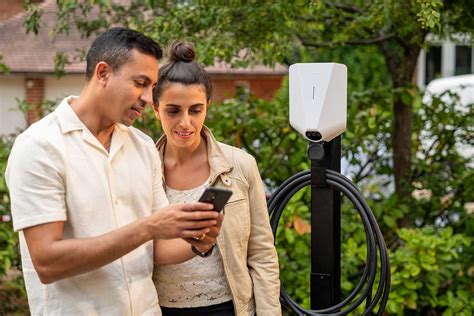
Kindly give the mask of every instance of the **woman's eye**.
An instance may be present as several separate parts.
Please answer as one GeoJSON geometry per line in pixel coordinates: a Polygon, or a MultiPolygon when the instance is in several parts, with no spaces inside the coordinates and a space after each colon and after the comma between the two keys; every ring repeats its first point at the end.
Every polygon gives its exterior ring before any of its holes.
{"type": "Polygon", "coordinates": [[[171,115],[174,115],[179,113],[179,110],[167,110],[167,113],[171,115]]]}
{"type": "Polygon", "coordinates": [[[202,112],[202,110],[198,109],[194,110],[190,110],[190,112],[194,114],[198,114],[202,112]]]}

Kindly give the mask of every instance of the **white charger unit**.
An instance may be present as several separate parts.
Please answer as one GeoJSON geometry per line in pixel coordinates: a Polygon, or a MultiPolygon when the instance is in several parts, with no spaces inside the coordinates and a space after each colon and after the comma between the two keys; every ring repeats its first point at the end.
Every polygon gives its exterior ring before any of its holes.
{"type": "Polygon", "coordinates": [[[289,117],[291,126],[304,136],[308,140],[314,142],[329,141],[341,134],[346,130],[347,112],[347,68],[344,64],[330,63],[298,63],[290,66],[289,71],[289,99],[290,113],[289,117]]]}

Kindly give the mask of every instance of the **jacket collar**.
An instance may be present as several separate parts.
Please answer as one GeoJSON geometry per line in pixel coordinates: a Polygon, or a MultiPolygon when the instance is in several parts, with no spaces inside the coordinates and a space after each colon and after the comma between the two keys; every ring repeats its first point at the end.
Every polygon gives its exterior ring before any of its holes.
{"type": "MultiPolygon", "coordinates": [[[[210,183],[214,182],[218,176],[230,172],[233,168],[232,164],[226,159],[222,150],[219,144],[215,138],[210,130],[205,126],[203,126],[201,133],[205,140],[207,144],[208,159],[211,171],[210,174],[210,183]]],[[[162,162],[162,169],[164,169],[164,156],[164,151],[166,144],[166,136],[164,133],[157,142],[156,146],[159,152],[160,158],[162,162]]],[[[163,171],[163,176],[164,178],[164,170],[163,171]]]]}

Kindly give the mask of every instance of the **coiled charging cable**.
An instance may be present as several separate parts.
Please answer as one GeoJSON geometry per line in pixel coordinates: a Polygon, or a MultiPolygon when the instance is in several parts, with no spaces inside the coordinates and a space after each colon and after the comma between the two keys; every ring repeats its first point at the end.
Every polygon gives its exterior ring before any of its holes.
{"type": "MultiPolygon", "coordinates": [[[[366,264],[361,278],[357,285],[347,297],[339,303],[328,308],[317,310],[307,310],[296,303],[288,294],[282,283],[281,288],[280,299],[283,305],[300,315],[346,315],[352,312],[365,300],[367,305],[362,315],[371,315],[375,307],[379,304],[377,315],[382,315],[387,303],[390,287],[390,266],[387,249],[381,231],[371,210],[355,185],[348,179],[339,173],[325,168],[327,185],[340,192],[351,201],[361,217],[365,230],[367,245],[367,251],[366,264]],[[378,258],[380,258],[380,272],[376,281],[378,258]],[[372,299],[373,288],[377,283],[377,291],[372,299]]],[[[275,238],[281,216],[287,204],[294,194],[311,183],[311,172],[307,170],[296,174],[285,181],[274,193],[268,201],[272,231],[275,238]]]]}

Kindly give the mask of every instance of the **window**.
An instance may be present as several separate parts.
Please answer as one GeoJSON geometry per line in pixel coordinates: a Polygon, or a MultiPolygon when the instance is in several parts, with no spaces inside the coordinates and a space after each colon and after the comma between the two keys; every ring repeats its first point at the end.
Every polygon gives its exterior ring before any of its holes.
{"type": "Polygon", "coordinates": [[[442,52],[441,46],[431,46],[428,50],[426,56],[425,80],[425,84],[429,83],[432,80],[441,77],[441,50],[442,52]]]}
{"type": "Polygon", "coordinates": [[[463,46],[460,45],[456,46],[455,55],[456,56],[455,63],[455,75],[470,74],[472,71],[472,48],[471,46],[461,45],[463,46]]]}

